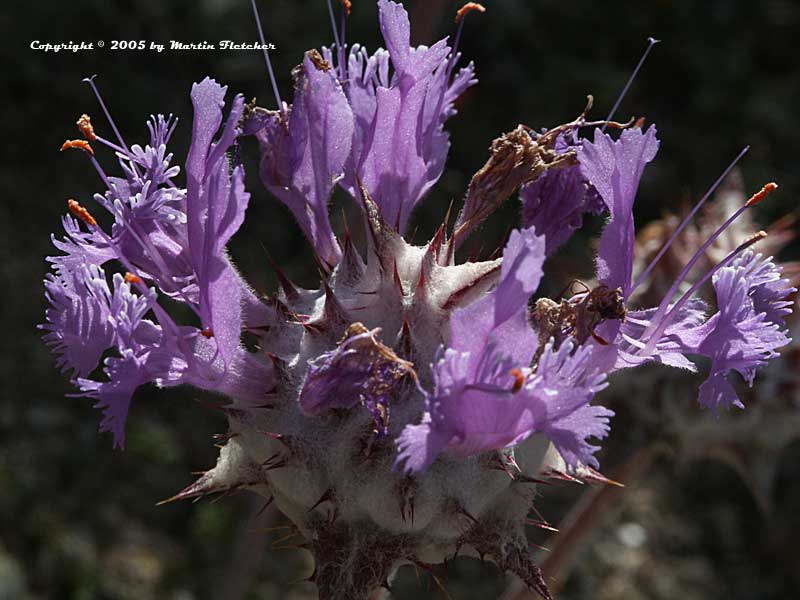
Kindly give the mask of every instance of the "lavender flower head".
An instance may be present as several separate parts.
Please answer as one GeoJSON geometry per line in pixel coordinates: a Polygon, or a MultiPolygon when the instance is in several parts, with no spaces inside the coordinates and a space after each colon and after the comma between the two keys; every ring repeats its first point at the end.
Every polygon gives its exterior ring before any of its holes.
{"type": "Polygon", "coordinates": [[[445,122],[456,114],[455,101],[476,80],[472,63],[460,69],[457,46],[466,13],[483,8],[471,3],[459,12],[455,44],[444,38],[431,46],[411,47],[408,15],[400,3],[378,0],[380,27],[387,48],[370,53],[360,45],[347,46],[342,26],[332,47],[308,51],[294,72],[294,98],[274,111],[248,104],[209,77],[192,87],[192,141],[182,171],[166,148],[178,121],[161,116],[150,118],[148,144],[128,146],[108,116],[115,140],[99,136],[86,115],[77,122],[86,139],[67,141],[63,147],[82,150],[98,173],[104,189],[93,200],[110,215],[111,227],[102,227],[85,205],[72,199],[45,284],[48,301],[44,339],[77,388],[103,412],[100,430],[112,432],[114,445],[124,447],[126,422],[138,387],[150,383],[163,387],[187,384],[224,395],[230,430],[216,466],[175,496],[175,500],[246,488],[273,500],[307,538],[317,561],[315,581],[325,599],[364,598],[390,580],[399,565],[437,563],[459,552],[486,555],[548,599],[548,587],[527,552],[524,524],[541,480],[554,477],[603,481],[595,454],[614,413],[594,401],[612,371],[653,362],[696,371],[690,356],[706,356],[712,365],[698,395],[702,408],[743,407],[730,380],[735,370],[751,385],[756,371],[789,342],[783,325],[792,289],[773,262],[749,249],[763,234],[747,239],[685,292],[680,284],[707,247],[739,216],[777,187],[769,183],[712,235],[656,307],[631,306],[628,299],[653,266],[633,281],[634,237],[633,204],[643,171],[659,150],[656,128],[605,120],[591,123],[585,115],[539,134],[522,125],[492,141],[488,160],[472,179],[452,230],[446,221],[427,244],[415,247],[403,238],[410,214],[443,173],[449,147],[445,122]],[[268,299],[255,294],[237,271],[225,247],[242,224],[250,199],[238,157],[253,136],[260,150],[259,176],[267,190],[293,213],[323,276],[319,290],[300,289],[280,274],[281,291],[268,299]],[[563,298],[536,297],[545,262],[580,226],[585,213],[608,214],[597,253],[597,281],[563,298]],[[525,226],[512,232],[499,259],[459,263],[455,252],[493,212],[519,191],[525,226]],[[338,185],[363,212],[368,246],[362,255],[347,234],[338,240],[328,215],[328,201],[338,185]],[[94,154],[101,145],[113,151],[121,175],[109,175],[94,154]],[[716,293],[716,310],[710,310],[695,295],[709,279],[716,293]],[[185,305],[191,318],[179,321],[165,308],[167,299],[185,305]],[[247,350],[241,340],[245,332],[258,339],[258,351],[247,350]]]}

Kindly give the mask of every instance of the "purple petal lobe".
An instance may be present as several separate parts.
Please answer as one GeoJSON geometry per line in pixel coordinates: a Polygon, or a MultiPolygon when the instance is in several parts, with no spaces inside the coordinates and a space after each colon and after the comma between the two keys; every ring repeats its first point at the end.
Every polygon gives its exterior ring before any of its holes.
{"type": "Polygon", "coordinates": [[[100,425],[100,432],[112,432],[114,440],[114,447],[124,449],[125,443],[125,425],[131,401],[136,388],[147,381],[143,361],[135,355],[132,350],[125,350],[120,358],[111,358],[106,361],[105,373],[110,379],[106,382],[99,382],[82,378],[76,381],[83,395],[96,400],[95,407],[103,410],[103,418],[100,425]]]}
{"type": "Polygon", "coordinates": [[[451,317],[451,332],[450,347],[462,351],[471,353],[471,364],[475,366],[484,349],[490,345],[500,347],[519,364],[527,366],[536,349],[536,338],[527,322],[526,313],[527,301],[537,288],[542,275],[545,242],[543,238],[537,237],[532,228],[512,232],[504,252],[499,283],[495,290],[464,308],[454,311],[451,317]]]}
{"type": "Polygon", "coordinates": [[[244,189],[244,172],[239,165],[230,176],[226,153],[237,137],[237,125],[243,112],[244,104],[241,94],[235,98],[226,124],[218,141],[212,144],[213,138],[222,123],[222,111],[226,89],[208,78],[199,84],[194,84],[191,95],[195,111],[192,142],[187,160],[187,200],[188,246],[199,291],[199,312],[203,327],[213,336],[224,361],[230,361],[240,343],[243,285],[224,253],[224,246],[242,223],[250,195],[244,189]]]}
{"type": "Polygon", "coordinates": [[[519,194],[523,204],[523,227],[533,227],[537,234],[544,237],[546,242],[546,255],[550,256],[571,237],[573,233],[582,226],[583,216],[588,213],[595,215],[601,214],[605,209],[605,205],[595,190],[583,176],[578,165],[561,169],[551,169],[532,183],[522,188],[519,194]]]}
{"type": "Polygon", "coordinates": [[[456,112],[452,104],[462,92],[475,83],[472,64],[463,69],[453,78],[450,49],[444,39],[429,47],[411,48],[409,16],[402,5],[388,0],[380,0],[379,5],[381,27],[388,51],[379,50],[371,57],[357,45],[351,50],[348,65],[350,79],[347,94],[355,116],[355,129],[353,139],[353,154],[347,164],[343,185],[354,198],[360,199],[359,179],[379,207],[385,221],[402,232],[414,207],[441,175],[449,148],[449,139],[443,128],[445,121],[456,112]],[[389,58],[396,72],[389,78],[389,58]]]}
{"type": "Polygon", "coordinates": [[[624,130],[618,142],[596,128],[593,142],[585,141],[577,153],[581,172],[603,198],[610,212],[610,217],[600,240],[597,262],[598,281],[612,289],[620,287],[627,299],[632,284],[631,280],[635,230],[633,218],[633,203],[644,168],[655,156],[659,146],[654,125],[643,132],[637,128],[624,130]]]}
{"type": "Polygon", "coordinates": [[[533,229],[513,230],[504,251],[499,284],[494,294],[496,298],[495,305],[495,324],[499,325],[526,306],[528,299],[537,289],[543,273],[542,268],[545,256],[545,242],[544,238],[537,236],[533,229]]]}
{"type": "Polygon", "coordinates": [[[791,339],[781,330],[782,320],[776,324],[769,320],[766,312],[757,313],[751,296],[756,295],[759,287],[769,283],[757,283],[759,279],[747,277],[753,272],[747,266],[725,266],[713,278],[719,310],[709,321],[700,327],[698,335],[702,340],[697,349],[697,353],[709,357],[712,363],[709,378],[701,387],[699,400],[702,406],[716,412],[722,407],[743,406],[737,395],[726,379],[731,370],[735,370],[752,386],[756,369],[777,355],[777,349],[789,343],[791,339]]]}
{"type": "Polygon", "coordinates": [[[328,215],[328,201],[334,186],[342,175],[344,164],[350,153],[354,127],[353,114],[333,69],[323,62],[316,51],[309,51],[295,74],[295,97],[287,125],[277,113],[272,114],[267,126],[257,133],[262,151],[261,177],[268,189],[290,209],[321,260],[331,268],[341,259],[341,250],[333,234],[328,215]]]}

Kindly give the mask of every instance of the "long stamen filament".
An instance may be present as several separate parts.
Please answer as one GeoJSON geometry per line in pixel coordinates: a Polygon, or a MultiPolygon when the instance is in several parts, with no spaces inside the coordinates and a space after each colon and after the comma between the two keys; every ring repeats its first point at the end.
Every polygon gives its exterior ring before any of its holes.
{"type": "Polygon", "coordinates": [[[459,9],[456,14],[455,21],[457,24],[457,29],[447,68],[447,77],[449,78],[457,62],[458,50],[464,25],[465,18],[467,14],[474,11],[482,13],[486,12],[485,7],[480,4],[473,2],[468,2],[459,9]]]}
{"type": "Polygon", "coordinates": [[[763,231],[759,231],[737,247],[735,250],[730,253],[687,290],[681,297],[663,317],[660,321],[656,321],[656,315],[651,322],[651,326],[657,322],[655,329],[642,350],[642,354],[646,355],[652,352],[660,338],[666,329],[678,314],[679,310],[687,303],[696,292],[702,286],[714,275],[721,269],[729,264],[745,250],[766,237],[768,235],[763,231]]]}
{"type": "MultiPolygon", "coordinates": [[[[704,255],[706,251],[717,238],[742,214],[749,208],[761,200],[777,188],[777,184],[771,183],[766,185],[756,194],[742,206],[717,229],[694,255],[679,274],[668,291],[663,298],[651,320],[651,324],[644,333],[642,337],[644,339],[654,331],[667,310],[671,300],[681,284],[694,266],[704,255]]],[[[653,348],[657,339],[652,335],[648,342],[649,351],[653,348]]]]}
{"type": "MultiPolygon", "coordinates": [[[[605,120],[610,122],[613,117],[636,77],[638,73],[652,49],[652,47],[661,41],[650,37],[648,39],[648,47],[647,47],[634,70],[617,99],[605,120]]],[[[601,131],[605,131],[607,125],[604,125],[601,131]]]]}
{"type": "Polygon", "coordinates": [[[263,54],[268,71],[269,76],[279,111],[285,117],[285,109],[279,93],[277,84],[266,45],[261,22],[255,0],[251,0],[252,7],[257,27],[260,42],[262,46],[263,54]]]}
{"type": "Polygon", "coordinates": [[[338,63],[337,68],[340,80],[343,78],[342,64],[343,62],[343,49],[337,26],[334,12],[331,0],[327,0],[327,3],[329,15],[334,37],[334,41],[337,51],[337,61],[338,63]]]}
{"type": "Polygon", "coordinates": [[[663,298],[651,320],[651,324],[643,334],[643,338],[651,334],[666,311],[671,301],[679,287],[696,263],[704,256],[706,251],[711,245],[747,208],[747,205],[741,207],[716,230],[687,263],[677,277],[663,298]]]}
{"type": "Polygon", "coordinates": [[[93,75],[90,77],[84,78],[83,81],[89,84],[109,123],[121,146],[126,149],[126,153],[129,153],[128,147],[115,123],[110,114],[109,110],[104,102],[94,81],[97,75],[93,75]]]}
{"type": "Polygon", "coordinates": [[[698,211],[705,202],[717,188],[737,163],[749,151],[749,145],[741,151],[717,179],[678,227],[663,246],[655,257],[639,275],[631,288],[631,292],[634,290],[643,282],[680,234],[694,217],[698,211]]]}
{"type": "MultiPolygon", "coordinates": [[[[130,157],[131,153],[129,148],[111,116],[110,112],[104,102],[94,81],[97,76],[96,74],[82,80],[89,84],[111,127],[120,144],[121,148],[126,156],[130,157]]],[[[132,158],[129,158],[129,162],[133,171],[137,177],[141,177],[136,164],[132,158]]],[[[94,134],[98,141],[107,142],[94,134]]]]}
{"type": "Polygon", "coordinates": [[[342,56],[340,60],[341,62],[341,79],[344,83],[348,77],[346,49],[346,33],[347,9],[341,13],[341,30],[342,56]]]}

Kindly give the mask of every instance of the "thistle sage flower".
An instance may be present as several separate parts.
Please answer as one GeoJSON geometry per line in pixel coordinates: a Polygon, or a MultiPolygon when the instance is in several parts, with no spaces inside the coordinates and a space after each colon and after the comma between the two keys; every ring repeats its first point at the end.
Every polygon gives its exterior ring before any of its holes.
{"type": "Polygon", "coordinates": [[[735,370],[751,384],[757,370],[790,341],[783,328],[792,289],[773,262],[748,249],[763,235],[745,240],[681,296],[677,293],[685,276],[715,237],[777,186],[768,184],[713,234],[655,308],[631,305],[635,229],[633,205],[642,174],[659,150],[656,127],[580,117],[540,133],[522,125],[492,142],[487,163],[473,176],[452,230],[446,220],[427,244],[417,247],[404,238],[410,215],[443,173],[450,144],[444,124],[456,114],[455,100],[477,81],[472,63],[459,69],[458,39],[467,12],[484,9],[472,2],[459,12],[455,44],[445,38],[430,46],[411,47],[409,17],[399,2],[377,0],[385,47],[371,54],[335,28],[336,45],[308,51],[294,71],[293,103],[284,103],[276,92],[277,109],[257,107],[209,77],[192,86],[192,141],[181,172],[167,148],[178,120],[160,115],[149,120],[147,145],[128,146],[109,117],[116,141],[99,136],[86,115],[77,122],[86,139],[66,141],[64,148],[84,151],[104,186],[93,201],[111,215],[111,227],[102,227],[85,204],[71,199],[45,284],[48,301],[44,339],[79,391],[103,411],[101,430],[113,433],[114,446],[125,447],[125,426],[137,388],[150,382],[162,388],[186,384],[223,395],[230,429],[216,465],[173,498],[177,500],[246,488],[273,500],[307,538],[318,565],[314,577],[322,598],[361,599],[390,582],[399,565],[438,563],[460,552],[486,555],[548,599],[551,593],[528,553],[524,527],[540,481],[553,476],[604,482],[595,453],[610,430],[613,413],[595,400],[613,371],[650,362],[696,370],[689,356],[708,356],[712,369],[699,390],[700,405],[715,410],[742,405],[728,379],[735,370]],[[250,201],[239,153],[258,144],[259,175],[268,192],[292,212],[322,275],[319,289],[301,289],[278,272],[283,287],[274,297],[260,298],[241,277],[225,247],[242,224],[250,201]],[[536,296],[545,263],[579,227],[586,213],[608,215],[597,253],[597,282],[561,300],[536,296]],[[524,225],[513,232],[497,260],[459,262],[455,251],[502,204],[519,191],[524,225]],[[363,212],[367,243],[363,254],[348,235],[336,237],[327,204],[338,185],[363,212]],[[94,155],[103,146],[118,159],[119,175],[107,174],[94,155]],[[711,279],[718,305],[713,312],[695,296],[698,289],[711,279]],[[165,309],[166,299],[187,307],[181,321],[165,309]],[[257,340],[256,351],[241,342],[245,332],[257,340]]]}

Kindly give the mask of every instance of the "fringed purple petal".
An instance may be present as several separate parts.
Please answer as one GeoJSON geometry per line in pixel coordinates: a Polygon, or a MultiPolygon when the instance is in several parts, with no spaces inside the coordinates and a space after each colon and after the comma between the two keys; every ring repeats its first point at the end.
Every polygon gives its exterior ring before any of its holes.
{"type": "Polygon", "coordinates": [[[110,312],[111,294],[101,268],[90,264],[73,272],[66,272],[58,276],[49,273],[45,280],[46,295],[49,305],[45,312],[47,322],[39,327],[47,332],[43,338],[57,356],[57,365],[63,372],[71,371],[74,376],[85,377],[97,367],[105,350],[112,346],[115,334],[110,312]]]}
{"type": "Polygon", "coordinates": [[[96,400],[95,407],[103,410],[103,418],[100,425],[100,432],[112,432],[114,441],[114,448],[125,448],[125,426],[130,405],[135,389],[148,380],[144,360],[136,356],[133,350],[125,350],[119,358],[110,358],[106,360],[106,367],[104,371],[109,380],[104,383],[80,378],[75,381],[81,391],[82,395],[96,400]]]}
{"type": "Polygon", "coordinates": [[[452,105],[458,95],[475,82],[472,64],[461,71],[451,80],[450,50],[444,39],[429,47],[411,48],[408,15],[402,5],[388,0],[379,0],[381,27],[389,53],[379,50],[370,58],[361,47],[353,47],[348,62],[350,81],[347,93],[356,118],[352,157],[348,162],[344,186],[356,199],[360,198],[359,181],[363,184],[380,209],[385,221],[402,232],[414,207],[441,175],[449,148],[449,139],[443,128],[445,121],[456,112],[452,105]],[[396,72],[389,80],[388,69],[389,56],[396,72]]]}
{"type": "Polygon", "coordinates": [[[602,406],[591,406],[587,405],[578,409],[569,415],[551,424],[546,430],[546,434],[556,448],[567,465],[574,467],[581,465],[588,465],[599,469],[599,463],[593,454],[601,447],[590,444],[587,440],[592,437],[599,439],[605,438],[610,430],[609,419],[614,416],[614,412],[602,406]]]}
{"type": "Polygon", "coordinates": [[[244,103],[241,94],[235,98],[226,124],[218,141],[212,145],[212,140],[222,122],[222,109],[226,89],[207,77],[202,83],[193,85],[192,99],[195,110],[192,143],[187,160],[187,194],[188,246],[199,292],[199,313],[203,327],[214,337],[224,361],[229,362],[238,347],[242,328],[241,310],[243,287],[239,277],[224,254],[224,246],[242,223],[250,195],[244,189],[244,174],[241,165],[235,168],[231,177],[228,172],[228,162],[225,154],[236,139],[238,122],[242,115],[244,103]]]}
{"type": "Polygon", "coordinates": [[[701,388],[700,402],[703,407],[710,408],[716,413],[720,406],[727,408],[731,405],[742,406],[733,388],[724,382],[729,372],[735,369],[751,386],[755,375],[755,370],[777,355],[777,349],[789,343],[791,339],[781,330],[782,320],[780,324],[771,322],[764,311],[756,314],[751,296],[758,289],[758,283],[753,289],[747,267],[739,266],[723,267],[713,278],[719,311],[701,328],[697,335],[703,339],[697,348],[697,353],[709,357],[712,361],[709,379],[701,388]]]}
{"type": "Polygon", "coordinates": [[[469,353],[448,349],[433,367],[434,391],[427,400],[428,410],[420,425],[408,426],[398,439],[398,463],[405,461],[405,470],[416,471],[427,468],[442,450],[453,456],[465,457],[517,444],[537,432],[547,434],[570,466],[582,463],[597,465],[592,453],[597,449],[586,441],[589,437],[604,437],[608,430],[608,418],[614,414],[603,407],[590,407],[589,403],[595,394],[605,387],[605,378],[591,363],[591,353],[586,347],[575,350],[569,341],[556,352],[549,345],[545,348],[535,373],[526,368],[511,368],[515,364],[498,351],[483,354],[478,371],[473,375],[469,353]]]}

